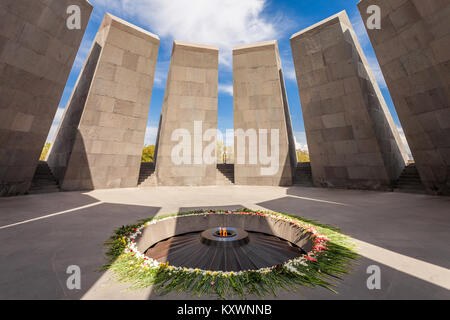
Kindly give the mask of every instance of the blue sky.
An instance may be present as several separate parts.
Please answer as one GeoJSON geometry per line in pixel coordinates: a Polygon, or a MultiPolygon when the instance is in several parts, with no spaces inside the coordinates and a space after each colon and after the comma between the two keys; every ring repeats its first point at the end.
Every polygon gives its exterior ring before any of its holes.
{"type": "MultiPolygon", "coordinates": [[[[274,39],[278,41],[283,68],[294,133],[299,147],[306,148],[306,142],[301,107],[289,41],[290,35],[345,9],[351,20],[397,126],[401,129],[399,121],[391,99],[357,8],[358,0],[299,0],[295,1],[281,0],[152,0],[90,0],[94,9],[62,98],[48,140],[51,141],[80,72],[104,15],[107,11],[160,36],[161,42],[147,128],[146,144],[154,144],[165,88],[166,77],[168,72],[173,40],[187,41],[220,46],[218,126],[221,131],[233,128],[232,65],[232,46],[274,39]]],[[[399,133],[404,137],[402,129],[399,133]]]]}

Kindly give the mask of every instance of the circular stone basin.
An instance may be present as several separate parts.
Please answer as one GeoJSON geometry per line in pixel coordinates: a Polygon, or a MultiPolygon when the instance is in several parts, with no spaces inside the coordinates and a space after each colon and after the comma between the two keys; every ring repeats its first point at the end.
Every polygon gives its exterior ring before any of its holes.
{"type": "Polygon", "coordinates": [[[313,245],[310,233],[290,223],[273,217],[237,214],[196,214],[167,219],[157,222],[145,228],[140,236],[136,238],[137,250],[149,257],[161,263],[168,263],[172,266],[177,267],[226,272],[254,270],[273,267],[299,257],[310,251],[313,245]],[[227,226],[228,237],[221,235],[219,226],[227,226]]]}
{"type": "Polygon", "coordinates": [[[208,229],[201,233],[200,239],[201,243],[211,246],[239,246],[247,244],[249,242],[249,238],[248,234],[245,230],[237,228],[229,227],[224,228],[216,227],[217,228],[208,229]],[[223,230],[226,230],[226,236],[225,233],[223,230]]]}

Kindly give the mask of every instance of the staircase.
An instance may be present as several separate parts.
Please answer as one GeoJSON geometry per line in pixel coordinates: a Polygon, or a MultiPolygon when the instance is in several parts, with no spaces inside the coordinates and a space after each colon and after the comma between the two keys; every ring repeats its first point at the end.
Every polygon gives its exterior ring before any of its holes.
{"type": "Polygon", "coordinates": [[[297,166],[294,178],[294,185],[298,185],[307,187],[311,187],[313,186],[311,166],[309,162],[304,162],[302,163],[298,163],[297,166]]]}
{"type": "Polygon", "coordinates": [[[48,162],[40,161],[35,172],[29,192],[29,194],[34,194],[51,193],[60,191],[58,182],[52,173],[47,163],[48,162]]]}
{"type": "Polygon", "coordinates": [[[234,184],[234,164],[218,164],[217,167],[217,184],[220,185],[230,185],[234,184]]]}
{"type": "Polygon", "coordinates": [[[140,173],[139,175],[138,186],[144,187],[147,186],[156,186],[155,164],[153,163],[141,163],[140,173]]]}
{"type": "Polygon", "coordinates": [[[417,169],[415,164],[409,164],[404,170],[397,181],[394,184],[394,191],[398,192],[417,193],[426,193],[426,190],[422,183],[417,169]]]}

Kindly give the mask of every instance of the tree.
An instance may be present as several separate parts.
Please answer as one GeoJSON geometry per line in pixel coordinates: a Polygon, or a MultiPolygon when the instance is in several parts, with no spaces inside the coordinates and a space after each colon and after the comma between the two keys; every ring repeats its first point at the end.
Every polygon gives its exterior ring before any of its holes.
{"type": "Polygon", "coordinates": [[[44,147],[43,149],[39,160],[42,161],[46,161],[47,155],[50,148],[51,147],[51,143],[47,142],[44,147]]]}
{"type": "Polygon", "coordinates": [[[154,162],[154,158],[155,146],[153,145],[149,145],[151,146],[145,146],[143,150],[142,156],[142,160],[141,161],[146,163],[153,162],[154,162]]]}
{"type": "Polygon", "coordinates": [[[217,158],[217,163],[222,163],[224,158],[224,145],[223,141],[219,140],[217,140],[216,152],[217,158]]]}
{"type": "Polygon", "coordinates": [[[226,146],[224,152],[226,156],[226,163],[230,164],[234,163],[234,147],[232,146],[226,146]]]}
{"type": "Polygon", "coordinates": [[[297,156],[298,162],[310,162],[310,160],[309,153],[306,151],[301,150],[297,150],[297,156]]]}

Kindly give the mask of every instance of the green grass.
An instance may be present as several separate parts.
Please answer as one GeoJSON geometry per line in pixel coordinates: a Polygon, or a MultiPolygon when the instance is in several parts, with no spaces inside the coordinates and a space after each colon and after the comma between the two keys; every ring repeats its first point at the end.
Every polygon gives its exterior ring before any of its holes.
{"type": "MultiPolygon", "coordinates": [[[[295,267],[301,274],[291,272],[283,264],[269,272],[264,274],[257,272],[248,272],[241,275],[234,275],[226,277],[211,274],[191,273],[180,271],[172,271],[166,265],[156,269],[146,269],[142,267],[143,260],[136,258],[133,254],[126,251],[126,242],[123,237],[131,235],[134,229],[143,226],[146,222],[158,220],[173,216],[182,216],[202,213],[211,211],[192,211],[183,213],[168,215],[142,220],[133,225],[123,226],[114,231],[113,236],[105,243],[109,247],[107,254],[108,262],[102,269],[113,271],[117,281],[129,283],[129,289],[141,289],[153,286],[153,290],[162,295],[173,292],[178,293],[189,293],[195,296],[213,295],[222,299],[235,296],[244,299],[249,295],[255,295],[262,298],[268,295],[275,295],[280,288],[291,291],[297,291],[303,287],[313,288],[321,286],[337,294],[335,287],[345,274],[350,272],[353,264],[358,257],[352,239],[339,232],[337,228],[296,216],[272,212],[265,212],[281,217],[286,217],[297,220],[304,224],[310,224],[320,233],[326,236],[330,240],[327,244],[328,250],[317,254],[317,262],[308,262],[307,266],[295,265],[295,267]]],[[[238,211],[255,212],[246,208],[238,211]]],[[[221,214],[224,211],[213,211],[221,214]]]]}

